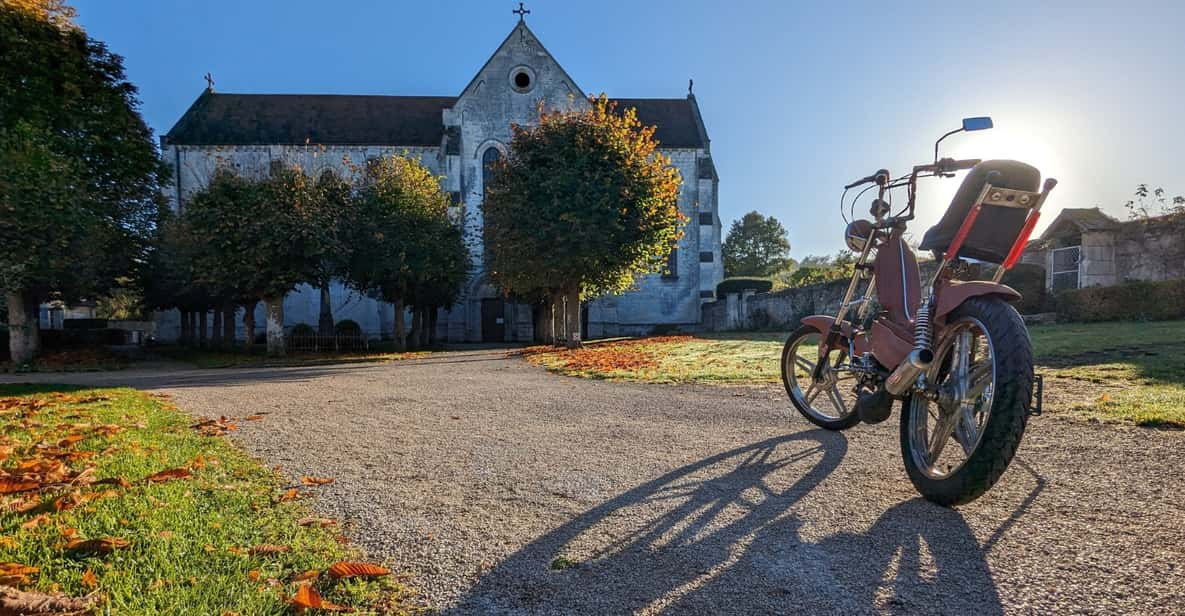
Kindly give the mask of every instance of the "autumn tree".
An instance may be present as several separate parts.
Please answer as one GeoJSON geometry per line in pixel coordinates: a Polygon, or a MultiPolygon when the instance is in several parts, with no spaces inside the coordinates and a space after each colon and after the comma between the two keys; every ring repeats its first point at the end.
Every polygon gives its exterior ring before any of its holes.
{"type": "Polygon", "coordinates": [[[69,26],[69,12],[59,2],[5,2],[0,5],[0,115],[0,288],[5,293],[8,312],[10,354],[15,364],[27,363],[40,350],[36,306],[52,296],[67,301],[100,295],[130,271],[134,262],[143,259],[158,203],[160,183],[167,173],[156,154],[151,134],[137,111],[136,88],[126,81],[121,58],[77,28],[69,26]]]}
{"type": "Polygon", "coordinates": [[[774,216],[764,216],[756,211],[751,211],[733,223],[723,243],[722,254],[726,276],[765,277],[771,276],[787,267],[790,261],[789,255],[791,247],[786,229],[774,216]]]}
{"type": "MultiPolygon", "coordinates": [[[[404,315],[408,304],[415,306],[413,322],[422,326],[427,308],[448,305],[455,301],[457,291],[468,274],[468,255],[462,242],[461,231],[448,218],[449,197],[442,191],[439,180],[416,159],[403,156],[386,156],[369,161],[345,218],[341,223],[349,258],[343,274],[349,284],[360,291],[394,304],[396,348],[406,349],[408,340],[404,315]]],[[[422,329],[417,329],[412,339],[413,346],[420,341],[422,329]]]]}
{"type": "Polygon", "coordinates": [[[634,109],[619,110],[604,95],[589,99],[589,108],[574,112],[541,112],[537,127],[515,126],[508,159],[496,165],[483,205],[487,273],[507,292],[528,297],[546,292],[554,316],[564,309],[563,319],[552,319],[564,324],[566,345],[579,346],[580,299],[628,290],[640,275],[658,272],[681,234],[681,216],[676,205],[681,178],[668,159],[658,152],[653,127],[643,127],[634,109]]]}

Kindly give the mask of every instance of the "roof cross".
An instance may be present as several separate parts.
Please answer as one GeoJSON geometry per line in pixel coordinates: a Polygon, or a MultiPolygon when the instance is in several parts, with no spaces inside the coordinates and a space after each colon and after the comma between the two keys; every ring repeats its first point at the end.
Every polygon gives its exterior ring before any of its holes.
{"type": "Polygon", "coordinates": [[[524,2],[519,2],[519,8],[512,11],[512,13],[519,15],[520,22],[524,21],[525,14],[531,14],[531,11],[524,8],[524,2]]]}
{"type": "Polygon", "coordinates": [[[207,72],[204,78],[207,82],[207,87],[208,91],[213,92],[214,90],[214,80],[211,73],[207,72]]]}

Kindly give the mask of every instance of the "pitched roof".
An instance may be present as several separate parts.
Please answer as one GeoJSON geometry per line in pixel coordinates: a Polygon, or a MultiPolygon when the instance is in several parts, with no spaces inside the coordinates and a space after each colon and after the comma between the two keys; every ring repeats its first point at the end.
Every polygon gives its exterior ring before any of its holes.
{"type": "Polygon", "coordinates": [[[660,147],[679,148],[697,148],[706,147],[691,99],[687,98],[667,99],[641,99],[615,98],[620,109],[636,108],[638,119],[646,126],[656,125],[655,139],[660,142],[660,147]]]}
{"type": "Polygon", "coordinates": [[[227,94],[205,91],[166,135],[167,143],[189,145],[246,145],[289,144],[439,146],[444,132],[442,110],[452,106],[456,97],[419,96],[227,94]]]}
{"type": "MultiPolygon", "coordinates": [[[[419,96],[265,94],[228,94],[205,91],[165,136],[166,143],[182,145],[288,145],[296,144],[426,146],[440,146],[444,132],[442,110],[453,106],[457,97],[419,96]]],[[[658,126],[655,137],[663,148],[699,148],[705,144],[692,103],[688,98],[674,99],[616,99],[621,109],[634,107],[642,124],[658,126]]]]}
{"type": "Polygon", "coordinates": [[[1115,219],[1102,212],[1099,208],[1064,208],[1041,236],[1042,241],[1059,234],[1059,229],[1066,222],[1073,224],[1081,231],[1097,231],[1111,229],[1117,227],[1120,223],[1115,219]]]}

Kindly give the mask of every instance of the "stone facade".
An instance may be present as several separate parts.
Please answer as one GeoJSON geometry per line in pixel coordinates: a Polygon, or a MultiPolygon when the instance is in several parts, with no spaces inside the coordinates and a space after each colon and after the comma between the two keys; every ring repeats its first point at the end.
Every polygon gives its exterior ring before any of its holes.
{"type": "MultiPolygon", "coordinates": [[[[571,110],[588,106],[582,91],[521,20],[458,97],[357,97],[236,95],[205,92],[162,141],[162,156],[176,170],[175,181],[166,192],[175,207],[183,209],[188,198],[205,187],[215,171],[223,167],[253,178],[268,174],[274,161],[297,163],[314,173],[329,167],[344,172],[353,163],[388,154],[414,155],[442,178],[442,187],[454,196],[453,218],[463,225],[472,253],[473,272],[458,303],[440,314],[437,336],[445,341],[529,341],[533,335],[532,307],[507,301],[483,272],[482,225],[483,174],[487,160],[506,155],[512,124],[529,125],[536,121],[538,107],[571,110]],[[372,119],[375,128],[350,124],[346,109],[372,119]],[[390,118],[406,111],[407,119],[390,118]]],[[[639,278],[635,289],[618,296],[599,298],[586,304],[587,337],[647,333],[661,324],[694,328],[700,321],[700,304],[711,300],[716,284],[723,279],[717,176],[699,106],[690,91],[686,99],[620,99],[620,107],[635,107],[642,122],[656,125],[662,153],[679,169],[684,181],[677,205],[689,222],[677,250],[674,276],[651,275],[639,278]]],[[[372,336],[392,332],[392,307],[334,284],[332,294],[335,319],[353,318],[372,336]]],[[[317,292],[303,286],[285,299],[286,325],[317,322],[317,292]]],[[[179,331],[176,315],[162,315],[161,337],[175,337],[179,331]]]]}

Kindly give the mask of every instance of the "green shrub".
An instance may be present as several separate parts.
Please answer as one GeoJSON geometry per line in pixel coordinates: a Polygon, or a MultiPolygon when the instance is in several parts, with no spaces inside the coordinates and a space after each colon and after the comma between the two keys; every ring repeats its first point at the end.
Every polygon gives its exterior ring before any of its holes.
{"type": "Polygon", "coordinates": [[[1141,281],[1106,287],[1094,287],[1065,291],[1056,296],[1056,304],[1059,320],[1074,322],[1112,321],[1119,320],[1165,320],[1185,318],[1185,279],[1163,281],[1141,281]]]}
{"type": "Polygon", "coordinates": [[[1022,294],[1022,299],[1013,304],[1021,314],[1034,314],[1047,311],[1048,303],[1047,291],[1045,286],[1046,276],[1045,269],[1038,265],[1032,264],[1018,263],[1002,277],[1001,282],[1022,294]]]}
{"type": "Polygon", "coordinates": [[[293,336],[306,337],[317,336],[317,331],[310,324],[300,323],[294,326],[293,326],[289,333],[293,336]]]}
{"type": "Polygon", "coordinates": [[[341,336],[359,336],[362,334],[362,330],[359,324],[352,320],[347,319],[339,321],[335,324],[334,329],[335,334],[341,336]]]}
{"type": "Polygon", "coordinates": [[[726,279],[717,285],[716,290],[716,298],[724,298],[727,294],[734,293],[740,293],[745,290],[752,289],[760,293],[768,292],[772,288],[773,284],[771,280],[762,278],[735,277],[726,279]]]}

